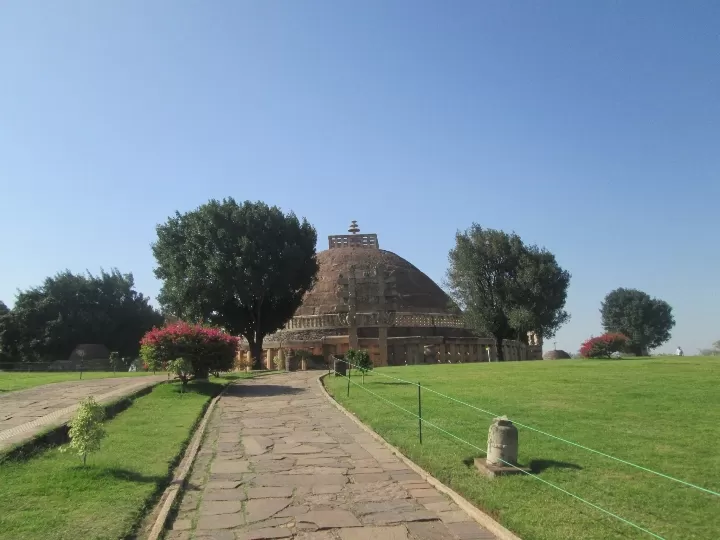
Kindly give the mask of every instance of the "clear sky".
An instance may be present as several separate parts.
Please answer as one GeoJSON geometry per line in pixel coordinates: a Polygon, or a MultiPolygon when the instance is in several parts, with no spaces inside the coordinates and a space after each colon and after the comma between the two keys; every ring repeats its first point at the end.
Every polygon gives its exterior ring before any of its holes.
{"type": "Polygon", "coordinates": [[[576,351],[584,337],[601,332],[598,308],[605,294],[618,286],[639,288],[672,304],[677,324],[667,351],[680,344],[690,354],[720,338],[720,263],[718,209],[720,194],[720,1],[507,1],[247,1],[125,0],[121,2],[7,0],[0,15],[0,298],[11,306],[16,290],[40,284],[44,277],[66,268],[77,271],[116,267],[135,276],[138,290],[155,297],[160,285],[152,276],[154,228],[176,210],[191,210],[211,198],[263,200],[308,218],[317,228],[322,250],[329,234],[343,233],[355,218],[364,232],[378,232],[381,247],[397,252],[437,281],[442,281],[456,230],[476,223],[519,233],[525,241],[546,246],[573,275],[567,305],[573,319],[557,335],[558,348],[576,351]]]}

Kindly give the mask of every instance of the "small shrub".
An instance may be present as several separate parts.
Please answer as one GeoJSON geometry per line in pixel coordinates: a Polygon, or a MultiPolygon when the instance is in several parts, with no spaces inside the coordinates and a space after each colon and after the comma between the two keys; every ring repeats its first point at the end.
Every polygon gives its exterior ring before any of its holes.
{"type": "Polygon", "coordinates": [[[100,449],[100,443],[106,434],[102,424],[105,417],[104,409],[96,402],[93,396],[89,396],[82,401],[76,415],[69,423],[69,428],[70,443],[62,451],[74,450],[83,460],[83,465],[86,465],[87,455],[100,449]]]}
{"type": "Polygon", "coordinates": [[[152,371],[154,373],[163,366],[159,357],[160,353],[159,348],[149,345],[141,345],[140,352],[140,356],[142,360],[144,371],[152,371]]]}
{"type": "Polygon", "coordinates": [[[239,339],[226,333],[220,329],[180,322],[176,322],[159,329],[154,329],[145,334],[141,341],[141,356],[148,369],[159,369],[174,359],[181,358],[187,359],[192,364],[192,377],[198,379],[206,379],[209,373],[219,373],[229,371],[233,368],[238,349],[239,339]]]}
{"type": "Polygon", "coordinates": [[[188,382],[193,377],[194,369],[192,363],[188,360],[182,357],[171,361],[168,364],[168,369],[171,373],[175,374],[182,384],[183,392],[188,382]]]}
{"type": "Polygon", "coordinates": [[[117,370],[121,365],[121,360],[118,351],[114,351],[110,353],[109,358],[109,362],[114,372],[118,371],[117,370]]]}
{"type": "Polygon", "coordinates": [[[353,367],[364,373],[372,370],[374,366],[367,350],[360,349],[362,350],[349,349],[345,357],[350,365],[347,367],[353,367]]]}
{"type": "Polygon", "coordinates": [[[580,349],[580,355],[585,358],[611,358],[613,354],[622,351],[627,345],[628,339],[625,335],[618,333],[607,333],[597,337],[591,337],[583,343],[580,349]]]}
{"type": "Polygon", "coordinates": [[[291,352],[288,350],[283,350],[283,357],[285,358],[280,358],[280,354],[276,354],[273,360],[273,364],[276,371],[283,371],[285,368],[285,364],[287,361],[287,355],[291,352]]]}

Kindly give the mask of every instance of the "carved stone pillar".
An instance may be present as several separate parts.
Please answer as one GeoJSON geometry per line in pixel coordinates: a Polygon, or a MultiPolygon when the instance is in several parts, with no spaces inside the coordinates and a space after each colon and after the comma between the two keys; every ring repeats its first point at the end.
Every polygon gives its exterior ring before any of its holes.
{"type": "Polygon", "coordinates": [[[457,344],[455,343],[450,343],[449,350],[450,348],[450,357],[449,359],[451,363],[458,363],[457,344]]]}
{"type": "Polygon", "coordinates": [[[518,429],[505,417],[495,418],[489,430],[486,462],[490,465],[516,465],[518,456],[518,429]]]}
{"type": "Polygon", "coordinates": [[[388,366],[388,351],[387,336],[388,332],[387,327],[382,326],[378,328],[379,337],[378,342],[379,364],[381,366],[388,366]]]}
{"type": "Polygon", "coordinates": [[[357,317],[357,295],[356,272],[355,266],[351,266],[348,278],[349,308],[348,316],[349,330],[349,347],[353,349],[358,349],[357,317]]]}

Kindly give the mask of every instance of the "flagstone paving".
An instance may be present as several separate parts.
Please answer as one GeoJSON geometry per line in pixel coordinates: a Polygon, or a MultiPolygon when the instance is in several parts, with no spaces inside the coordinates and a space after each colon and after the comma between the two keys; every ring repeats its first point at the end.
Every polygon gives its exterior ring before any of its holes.
{"type": "Polygon", "coordinates": [[[109,403],[158,383],[167,379],[165,375],[153,376],[95,379],[61,382],[0,394],[0,452],[31,439],[49,429],[63,424],[71,419],[81,400],[90,395],[94,396],[99,403],[109,403]]]}
{"type": "Polygon", "coordinates": [[[318,372],[296,372],[260,379],[248,380],[231,387],[219,401],[211,419],[176,517],[165,537],[169,540],[256,540],[282,538],[305,540],[485,540],[497,538],[474,521],[452,501],[427,483],[386,448],[339,411],[321,394],[316,382],[318,372]]]}

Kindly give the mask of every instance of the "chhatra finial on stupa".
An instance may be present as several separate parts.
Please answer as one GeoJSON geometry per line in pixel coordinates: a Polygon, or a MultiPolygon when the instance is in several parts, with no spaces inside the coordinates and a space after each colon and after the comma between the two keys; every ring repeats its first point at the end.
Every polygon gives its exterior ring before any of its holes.
{"type": "Polygon", "coordinates": [[[360,230],[356,220],[353,220],[350,225],[349,229],[348,230],[349,233],[354,234],[358,233],[360,230]]]}

